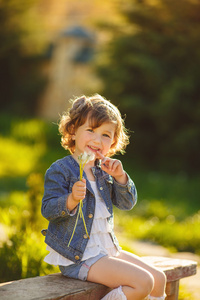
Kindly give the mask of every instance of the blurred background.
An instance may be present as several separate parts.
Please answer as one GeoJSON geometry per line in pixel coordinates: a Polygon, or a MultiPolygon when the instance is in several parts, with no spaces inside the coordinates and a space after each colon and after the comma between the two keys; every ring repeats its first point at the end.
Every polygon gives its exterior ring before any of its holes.
{"type": "MultiPolygon", "coordinates": [[[[183,0],[176,2],[169,0],[86,0],[82,1],[74,0],[0,0],[0,169],[0,282],[50,273],[59,270],[42,262],[46,252],[40,230],[47,227],[47,223],[41,216],[40,211],[44,173],[53,161],[69,154],[61,148],[57,125],[60,115],[69,108],[69,99],[84,94],[89,95],[99,93],[117,105],[125,118],[126,126],[131,132],[131,142],[124,156],[117,156],[122,160],[126,170],[132,177],[137,187],[139,197],[137,207],[130,212],[120,212],[116,210],[115,225],[118,232],[129,241],[135,239],[159,244],[174,252],[189,252],[200,255],[200,207],[199,203],[200,181],[200,159],[199,155],[200,137],[200,11],[200,4],[198,0],[183,0]]],[[[130,250],[129,243],[123,240],[124,248],[130,250]]]]}

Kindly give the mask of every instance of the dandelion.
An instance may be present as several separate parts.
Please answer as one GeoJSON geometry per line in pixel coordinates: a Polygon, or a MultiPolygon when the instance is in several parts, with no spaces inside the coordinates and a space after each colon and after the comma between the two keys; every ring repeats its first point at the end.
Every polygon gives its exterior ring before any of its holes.
{"type": "Polygon", "coordinates": [[[79,164],[80,168],[80,180],[82,180],[82,177],[85,164],[89,162],[90,161],[94,160],[95,156],[94,153],[89,153],[85,152],[83,153],[79,156],[78,157],[79,164]]]}
{"type": "MultiPolygon", "coordinates": [[[[83,171],[86,164],[90,161],[94,160],[95,158],[95,157],[94,153],[89,153],[85,152],[78,156],[78,157],[80,172],[80,181],[82,180],[83,176],[83,171]]],[[[89,239],[89,236],[86,225],[82,209],[83,205],[83,201],[81,200],[79,204],[79,208],[76,220],[72,234],[72,235],[68,244],[68,248],[69,246],[74,235],[74,234],[77,224],[80,215],[80,218],[82,218],[86,234],[89,239]]]]}

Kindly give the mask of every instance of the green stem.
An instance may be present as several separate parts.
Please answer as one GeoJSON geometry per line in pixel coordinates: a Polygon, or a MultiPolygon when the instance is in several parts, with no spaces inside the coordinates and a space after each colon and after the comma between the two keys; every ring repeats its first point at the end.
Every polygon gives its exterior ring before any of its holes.
{"type": "Polygon", "coordinates": [[[86,233],[88,238],[90,238],[88,233],[85,221],[82,209],[83,205],[82,200],[81,202],[81,208],[80,213],[83,220],[83,222],[85,230],[86,233]]]}
{"type": "MultiPolygon", "coordinates": [[[[78,220],[79,216],[81,217],[79,218],[82,218],[85,230],[86,233],[88,238],[90,238],[88,233],[84,217],[82,209],[83,205],[83,201],[81,200],[79,204],[79,208],[75,223],[74,227],[70,240],[68,244],[68,248],[74,235],[78,220]]],[[[83,173],[84,168],[85,164],[80,163],[80,181],[82,181],[83,173]]]]}
{"type": "Polygon", "coordinates": [[[70,240],[68,244],[68,248],[74,235],[78,220],[80,213],[80,209],[81,205],[79,203],[79,208],[76,219],[74,227],[70,240]]]}

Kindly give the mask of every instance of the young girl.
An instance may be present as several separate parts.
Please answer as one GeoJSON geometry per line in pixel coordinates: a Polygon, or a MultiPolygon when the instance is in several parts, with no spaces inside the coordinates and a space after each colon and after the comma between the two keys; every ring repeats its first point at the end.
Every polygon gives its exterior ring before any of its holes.
{"type": "Polygon", "coordinates": [[[122,152],[129,142],[123,120],[118,109],[107,100],[98,95],[88,98],[84,96],[75,100],[69,112],[61,118],[59,129],[62,136],[62,146],[70,151],[71,155],[65,157],[53,163],[46,173],[45,178],[45,189],[42,204],[42,214],[49,222],[48,230],[43,231],[47,248],[51,252],[44,258],[47,263],[59,266],[62,274],[69,277],[103,284],[113,289],[101,299],[107,300],[112,299],[132,299],[136,300],[147,299],[165,300],[165,285],[166,281],[164,273],[145,263],[137,256],[122,250],[113,232],[113,204],[121,210],[130,210],[135,205],[137,198],[136,190],[133,182],[123,168],[121,161],[109,158],[117,152],[122,152]],[[79,157],[84,153],[88,153],[94,158],[85,165],[82,181],[80,180],[79,157]],[[82,206],[83,217],[76,218],[81,204],[82,206]]]}

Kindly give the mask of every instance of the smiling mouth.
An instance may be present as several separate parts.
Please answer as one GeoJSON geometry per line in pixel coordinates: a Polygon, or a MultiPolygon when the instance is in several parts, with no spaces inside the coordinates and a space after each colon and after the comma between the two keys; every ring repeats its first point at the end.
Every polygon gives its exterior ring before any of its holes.
{"type": "Polygon", "coordinates": [[[91,151],[97,153],[95,152],[100,151],[100,148],[97,148],[89,146],[88,147],[91,151]]]}

